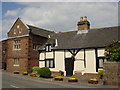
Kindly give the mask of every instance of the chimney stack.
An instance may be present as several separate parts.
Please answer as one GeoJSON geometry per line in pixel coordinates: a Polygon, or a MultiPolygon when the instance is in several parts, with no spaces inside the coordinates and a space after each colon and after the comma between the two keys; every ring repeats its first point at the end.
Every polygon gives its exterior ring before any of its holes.
{"type": "Polygon", "coordinates": [[[86,16],[82,17],[80,17],[80,20],[77,25],[78,26],[78,30],[86,30],[90,29],[90,25],[89,21],[88,21],[86,16]]]}

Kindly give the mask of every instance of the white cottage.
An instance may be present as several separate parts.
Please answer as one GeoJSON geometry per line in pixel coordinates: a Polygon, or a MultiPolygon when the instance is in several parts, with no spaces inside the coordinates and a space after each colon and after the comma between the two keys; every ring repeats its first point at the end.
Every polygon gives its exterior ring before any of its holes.
{"type": "Polygon", "coordinates": [[[65,32],[61,33],[57,33],[50,35],[49,34],[48,40],[44,45],[41,50],[39,50],[40,55],[39,62],[39,67],[48,67],[52,70],[50,71],[57,71],[61,70],[63,71],[65,76],[71,76],[75,74],[76,73],[82,73],[80,74],[89,73],[97,73],[99,69],[102,69],[103,67],[103,63],[105,59],[104,56],[105,50],[105,46],[110,42],[114,40],[118,40],[118,30],[120,26],[112,27],[99,28],[95,29],[90,29],[90,24],[88,20],[87,22],[87,17],[81,17],[81,18],[77,25],[78,25],[78,30],[76,31],[65,32]]]}

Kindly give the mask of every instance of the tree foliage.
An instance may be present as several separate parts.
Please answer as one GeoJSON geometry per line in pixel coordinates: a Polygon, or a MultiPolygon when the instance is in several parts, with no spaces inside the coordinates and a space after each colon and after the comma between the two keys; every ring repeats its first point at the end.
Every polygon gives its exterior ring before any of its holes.
{"type": "Polygon", "coordinates": [[[113,41],[107,45],[105,49],[106,50],[106,54],[105,55],[107,60],[109,61],[113,61],[120,62],[120,42],[118,41],[113,41]]]}

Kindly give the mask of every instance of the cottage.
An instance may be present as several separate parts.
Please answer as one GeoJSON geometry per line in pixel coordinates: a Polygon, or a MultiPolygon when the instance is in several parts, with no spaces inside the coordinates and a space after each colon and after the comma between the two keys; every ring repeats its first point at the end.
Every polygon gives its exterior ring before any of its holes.
{"type": "Polygon", "coordinates": [[[71,76],[75,74],[83,74],[87,73],[91,74],[95,74],[99,71],[98,70],[103,68],[103,63],[105,60],[105,55],[104,57],[105,50],[105,46],[110,42],[114,40],[119,40],[118,37],[118,31],[120,27],[120,26],[110,27],[100,28],[90,29],[90,22],[88,21],[86,15],[85,17],[81,17],[79,22],[77,23],[78,27],[78,30],[74,31],[58,33],[53,33],[55,34],[50,35],[48,40],[41,50],[39,50],[40,55],[39,60],[39,67],[49,67],[53,72],[57,72],[60,70],[62,70],[63,71],[65,76],[71,76]]]}

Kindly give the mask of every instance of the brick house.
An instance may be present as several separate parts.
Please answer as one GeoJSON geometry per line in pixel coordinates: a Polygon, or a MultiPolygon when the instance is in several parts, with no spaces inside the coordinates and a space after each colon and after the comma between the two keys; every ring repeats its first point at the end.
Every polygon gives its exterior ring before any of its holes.
{"type": "MultiPolygon", "coordinates": [[[[3,67],[6,68],[8,72],[9,71],[13,72],[15,70],[19,70],[21,73],[25,71],[31,72],[32,68],[32,67],[37,66],[39,66],[39,54],[37,50],[45,43],[46,43],[47,40],[49,35],[55,32],[51,31],[50,31],[43,29],[39,28],[29,25],[23,23],[20,18],[18,18],[8,33],[8,38],[6,42],[7,47],[5,47],[6,51],[6,59],[2,60],[7,62],[7,64],[3,67]]],[[[3,47],[5,46],[4,44],[3,47]]]]}

